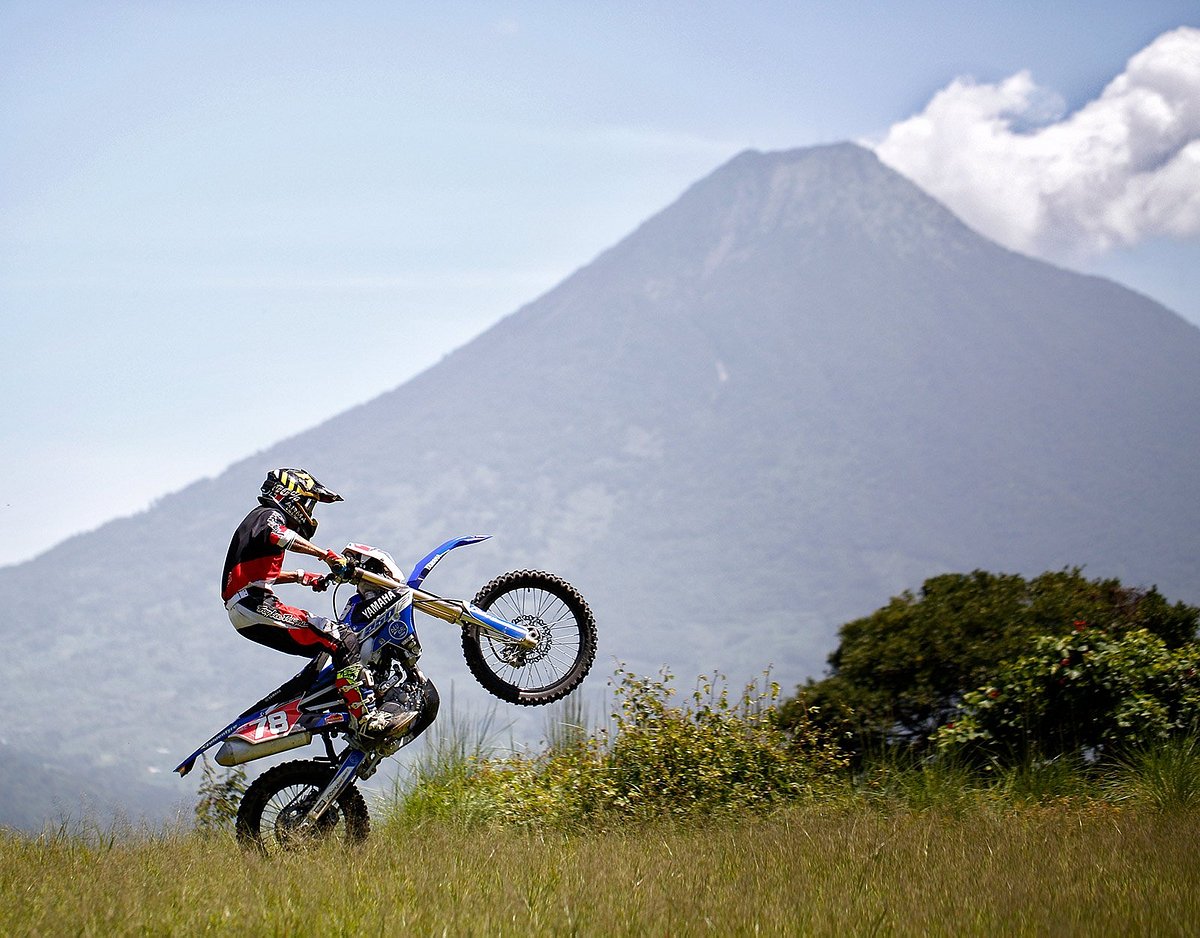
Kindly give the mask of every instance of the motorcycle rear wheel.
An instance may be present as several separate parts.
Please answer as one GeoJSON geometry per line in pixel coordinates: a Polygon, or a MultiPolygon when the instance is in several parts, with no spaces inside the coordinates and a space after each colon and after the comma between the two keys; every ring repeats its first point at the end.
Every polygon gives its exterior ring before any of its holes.
{"type": "Polygon", "coordinates": [[[310,806],[332,777],[334,769],[328,763],[306,760],[286,762],[269,769],[249,786],[243,797],[237,813],[236,830],[238,840],[244,847],[256,849],[269,855],[332,839],[347,843],[358,843],[368,836],[370,828],[369,814],[363,797],[353,785],[347,787],[325,813],[313,832],[303,836],[298,829],[310,806]]]}
{"type": "Polygon", "coordinates": [[[468,667],[482,686],[501,700],[520,705],[542,705],[561,699],[573,691],[582,681],[590,669],[595,658],[597,634],[593,614],[581,594],[568,582],[552,574],[540,571],[522,570],[504,574],[487,583],[474,598],[475,605],[513,623],[538,629],[540,637],[536,648],[526,649],[494,639],[475,628],[463,629],[462,644],[468,667]]]}

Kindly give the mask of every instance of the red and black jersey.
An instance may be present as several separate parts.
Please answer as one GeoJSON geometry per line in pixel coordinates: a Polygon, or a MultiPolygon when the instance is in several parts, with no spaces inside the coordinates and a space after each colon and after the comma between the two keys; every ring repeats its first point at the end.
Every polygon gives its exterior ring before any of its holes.
{"type": "Polygon", "coordinates": [[[286,526],[284,514],[274,507],[260,506],[250,511],[237,528],[232,538],[222,574],[222,600],[226,601],[245,588],[256,588],[267,592],[282,569],[284,554],[297,535],[286,526]]]}

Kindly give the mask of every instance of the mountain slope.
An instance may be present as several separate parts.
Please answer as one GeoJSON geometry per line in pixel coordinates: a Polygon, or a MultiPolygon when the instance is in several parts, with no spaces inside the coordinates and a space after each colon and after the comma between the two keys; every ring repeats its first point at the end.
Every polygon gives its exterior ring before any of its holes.
{"type": "MultiPolygon", "coordinates": [[[[34,561],[0,572],[0,592],[14,611],[2,628],[20,661],[42,662],[73,704],[87,703],[88,720],[65,732],[14,682],[1,691],[6,712],[24,715],[4,732],[11,745],[146,772],[170,766],[234,712],[294,670],[293,661],[234,636],[215,595],[228,537],[272,465],[303,464],[348,499],[323,511],[319,543],[375,542],[408,563],[451,534],[483,531],[496,539],[447,558],[429,583],[436,592],[469,596],[490,575],[525,565],[552,569],[575,581],[593,605],[602,631],[594,689],[617,660],[644,671],[666,664],[685,679],[718,668],[739,681],[771,663],[785,686],[821,671],[838,625],[937,572],[976,568],[1033,573],[1070,565],[1161,589],[1169,598],[1200,602],[1200,460],[1200,332],[1160,306],[1113,283],[1061,270],[991,244],[861,147],[837,146],[736,157],[565,282],[399,388],[164,499],[150,511],[73,539],[34,561]]],[[[479,706],[452,634],[431,619],[423,625],[427,671],[463,705],[479,706]]],[[[328,600],[296,592],[290,597],[320,611],[328,600]]]]}

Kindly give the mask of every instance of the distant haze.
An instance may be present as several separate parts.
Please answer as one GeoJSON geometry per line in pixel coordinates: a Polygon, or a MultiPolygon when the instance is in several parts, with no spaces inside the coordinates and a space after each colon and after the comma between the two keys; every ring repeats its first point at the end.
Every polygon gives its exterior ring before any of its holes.
{"type": "Polygon", "coordinates": [[[274,3],[0,3],[0,318],[2,322],[0,460],[0,566],[25,561],[73,535],[121,516],[401,384],[555,284],[678,196],[686,185],[749,146],[763,150],[847,139],[864,141],[985,236],[1023,252],[1117,280],[1200,324],[1200,234],[1196,233],[1200,6],[1193,0],[1024,4],[919,0],[896,4],[557,4],[510,0],[501,13],[487,4],[291,2],[284,16],[274,3]]]}

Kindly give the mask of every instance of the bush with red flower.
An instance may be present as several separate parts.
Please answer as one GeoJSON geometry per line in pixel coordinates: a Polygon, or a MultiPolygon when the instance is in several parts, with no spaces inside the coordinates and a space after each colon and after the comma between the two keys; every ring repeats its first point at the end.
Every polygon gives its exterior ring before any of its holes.
{"type": "MultiPolygon", "coordinates": [[[[781,725],[803,728],[813,720],[839,740],[847,752],[857,756],[898,747],[916,752],[929,750],[933,734],[957,717],[965,696],[976,687],[998,681],[996,675],[1011,662],[1032,653],[1042,636],[1056,636],[1066,628],[1079,635],[1087,622],[1103,623],[1110,637],[1118,638],[1143,629],[1160,639],[1167,649],[1177,649],[1196,640],[1200,608],[1170,601],[1153,588],[1127,587],[1115,579],[1089,579],[1076,567],[1031,578],[976,570],[968,574],[943,574],[926,580],[918,593],[904,592],[870,615],[842,625],[827,677],[802,685],[780,710],[781,725]]],[[[1051,662],[1071,670],[1065,652],[1051,662]]]]}
{"type": "Polygon", "coordinates": [[[1171,648],[1162,638],[1144,629],[1115,634],[1077,620],[1071,630],[1062,636],[1044,636],[1034,642],[1031,652],[999,667],[989,683],[964,695],[958,715],[935,734],[934,740],[941,751],[1010,761],[1033,757],[1092,757],[1200,731],[1200,647],[1194,641],[1171,648]]]}

